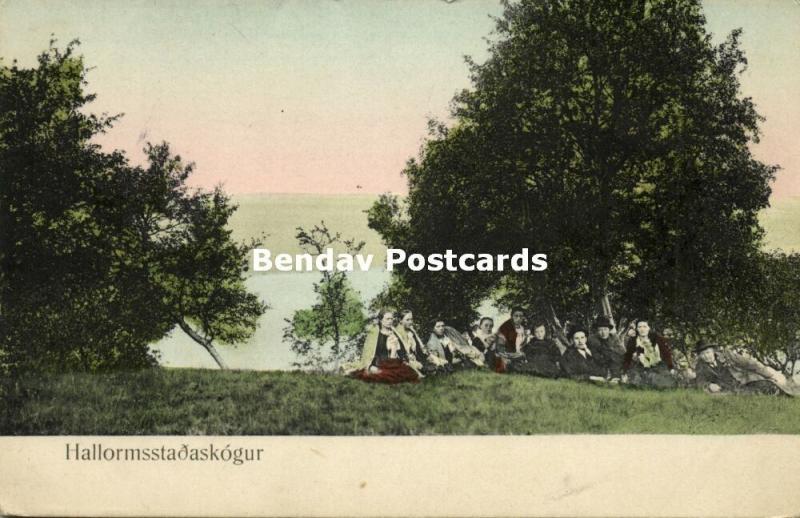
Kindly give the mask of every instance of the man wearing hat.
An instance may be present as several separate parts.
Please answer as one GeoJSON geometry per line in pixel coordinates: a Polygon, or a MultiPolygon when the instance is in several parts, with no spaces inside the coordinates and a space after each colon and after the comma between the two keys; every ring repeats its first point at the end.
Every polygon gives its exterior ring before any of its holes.
{"type": "Polygon", "coordinates": [[[697,344],[695,348],[697,359],[695,370],[696,374],[695,382],[696,386],[710,393],[756,393],[793,396],[798,395],[798,387],[787,379],[785,375],[759,362],[753,358],[706,342],[701,339],[697,344]]]}
{"type": "Polygon", "coordinates": [[[620,376],[623,362],[623,357],[625,350],[618,337],[613,320],[605,315],[600,315],[595,320],[593,327],[594,332],[588,339],[588,345],[592,351],[597,351],[605,358],[611,372],[612,376],[616,377],[620,376]]]}
{"type": "Polygon", "coordinates": [[[733,392],[738,389],[739,383],[728,368],[717,356],[716,351],[716,346],[701,339],[697,344],[695,348],[695,353],[697,358],[695,370],[695,383],[697,387],[710,393],[729,392],[733,392]]]}

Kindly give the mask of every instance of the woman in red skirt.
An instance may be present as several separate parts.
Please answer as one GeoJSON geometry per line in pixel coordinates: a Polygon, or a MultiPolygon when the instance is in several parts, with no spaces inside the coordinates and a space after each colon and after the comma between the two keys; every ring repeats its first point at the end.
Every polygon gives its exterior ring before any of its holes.
{"type": "Polygon", "coordinates": [[[393,331],[394,321],[394,313],[389,310],[382,310],[378,316],[378,325],[370,330],[366,339],[362,356],[362,363],[367,365],[351,373],[350,376],[363,381],[370,382],[392,384],[404,382],[416,382],[420,379],[420,375],[413,368],[408,365],[408,356],[393,331]]]}

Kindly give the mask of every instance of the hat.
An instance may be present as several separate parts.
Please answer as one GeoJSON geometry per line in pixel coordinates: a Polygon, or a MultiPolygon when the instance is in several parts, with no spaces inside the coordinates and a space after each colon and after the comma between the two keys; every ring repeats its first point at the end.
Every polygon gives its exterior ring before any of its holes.
{"type": "Polygon", "coordinates": [[[594,328],[605,327],[611,329],[614,327],[610,320],[610,318],[604,315],[599,315],[596,319],[593,325],[594,328]]]}
{"type": "Polygon", "coordinates": [[[584,334],[588,336],[588,334],[585,329],[581,326],[580,325],[576,325],[572,327],[571,327],[569,331],[568,340],[572,340],[575,334],[579,332],[583,332],[584,334]]]}
{"type": "Polygon", "coordinates": [[[707,349],[716,347],[716,345],[709,343],[702,339],[700,339],[696,344],[694,352],[698,354],[704,350],[707,349]]]}

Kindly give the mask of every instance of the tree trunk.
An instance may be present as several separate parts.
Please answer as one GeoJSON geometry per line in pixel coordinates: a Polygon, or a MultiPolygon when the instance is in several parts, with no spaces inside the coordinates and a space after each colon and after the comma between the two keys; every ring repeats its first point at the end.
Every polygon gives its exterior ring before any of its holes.
{"type": "Polygon", "coordinates": [[[190,327],[185,321],[181,319],[178,324],[181,329],[195,341],[205,348],[216,362],[220,369],[224,370],[229,369],[213,345],[212,341],[202,336],[190,327]]]}
{"type": "Polygon", "coordinates": [[[561,323],[556,314],[552,304],[548,304],[550,312],[548,320],[553,330],[553,338],[556,343],[561,345],[564,350],[570,346],[570,341],[565,333],[561,323]]]}
{"type": "Polygon", "coordinates": [[[604,290],[603,295],[601,301],[602,310],[604,315],[605,316],[613,320],[613,315],[609,298],[608,292],[604,290]]]}

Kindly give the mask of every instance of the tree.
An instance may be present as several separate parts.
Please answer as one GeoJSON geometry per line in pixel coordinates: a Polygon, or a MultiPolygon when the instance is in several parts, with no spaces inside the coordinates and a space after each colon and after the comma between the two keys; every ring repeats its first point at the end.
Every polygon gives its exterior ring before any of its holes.
{"type": "Polygon", "coordinates": [[[133,181],[127,184],[136,191],[130,198],[135,200],[137,256],[147,272],[147,283],[160,294],[160,315],[168,326],[177,326],[204,348],[221,368],[227,368],[214,345],[215,341],[230,344],[246,340],[256,328],[258,318],[268,308],[256,295],[248,292],[244,284],[244,274],[248,269],[248,252],[260,244],[257,240],[241,243],[233,242],[227,223],[236,208],[218,187],[211,192],[198,191],[189,192],[185,182],[194,169],[192,164],[184,165],[180,157],[171,155],[168,144],[146,148],[150,164],[148,169],[132,169],[133,181]]]}
{"type": "MultiPolygon", "coordinates": [[[[284,341],[291,344],[291,348],[299,358],[294,364],[297,368],[310,368],[323,371],[329,369],[336,371],[343,362],[352,361],[363,347],[366,322],[362,301],[349,283],[346,271],[330,271],[323,269],[321,281],[313,285],[318,300],[311,308],[296,311],[291,319],[285,319],[288,325],[284,331],[284,341]]],[[[344,252],[352,255],[359,254],[365,243],[343,239],[339,233],[332,233],[323,222],[307,231],[298,226],[296,238],[304,252],[316,256],[324,253],[327,249],[339,246],[344,246],[344,252]]]]}
{"type": "Polygon", "coordinates": [[[193,168],[170,154],[167,144],[147,147],[149,167],[133,167],[121,151],[103,152],[91,138],[109,129],[116,118],[85,113],[94,96],[84,93],[86,70],[72,43],[62,51],[53,46],[40,56],[36,68],[0,67],[0,174],[3,182],[0,191],[0,316],[4,322],[0,344],[6,364],[14,368],[60,370],[69,369],[96,370],[154,365],[156,360],[147,346],[179,326],[205,347],[222,366],[211,341],[236,342],[251,334],[265,306],[243,286],[248,245],[234,243],[225,224],[235,208],[221,190],[190,192],[185,183],[193,168]]]}
{"type": "Polygon", "coordinates": [[[146,351],[146,344],[164,333],[149,321],[150,313],[145,311],[136,321],[126,324],[126,311],[111,301],[130,296],[126,289],[136,282],[134,271],[112,273],[117,238],[125,228],[122,219],[110,217],[102,192],[113,182],[114,173],[125,167],[124,157],[119,153],[103,154],[90,138],[109,129],[115,117],[88,115],[80,109],[95,97],[82,92],[86,82],[82,59],[74,55],[74,42],[63,52],[53,47],[39,57],[36,68],[0,67],[0,177],[0,228],[3,236],[0,251],[0,306],[4,322],[2,339],[10,364],[24,363],[29,367],[93,369],[97,366],[146,365],[154,361],[146,351]],[[146,321],[140,329],[135,324],[146,321]]]}
{"type": "Polygon", "coordinates": [[[399,270],[394,278],[397,286],[413,288],[408,300],[427,308],[439,304],[473,307],[495,289],[505,303],[525,305],[552,319],[570,310],[586,321],[612,301],[625,315],[659,317],[665,322],[692,326],[707,317],[714,301],[733,286],[757,253],[762,233],[756,214],[767,205],[775,168],[754,160],[748,146],[757,140],[759,117],[751,100],[740,95],[738,77],[747,61],[739,47],[739,31],[734,31],[721,46],[712,44],[698,0],[631,0],[624,2],[528,0],[506,4],[484,64],[470,63],[473,87],[458,94],[453,101],[453,126],[432,122],[431,133],[418,158],[406,166],[409,189],[406,208],[395,209],[384,197],[372,208],[370,223],[389,245],[424,252],[432,248],[452,248],[458,252],[512,253],[526,246],[548,254],[548,271],[538,274],[509,272],[461,275],[399,270]],[[463,283],[460,300],[440,300],[444,285],[457,291],[463,283]]]}
{"type": "Polygon", "coordinates": [[[742,349],[765,364],[791,377],[795,374],[797,363],[800,359],[800,254],[790,254],[774,251],[758,253],[750,271],[744,272],[745,289],[715,304],[715,316],[706,321],[700,330],[706,340],[715,343],[729,344],[742,349]]]}

